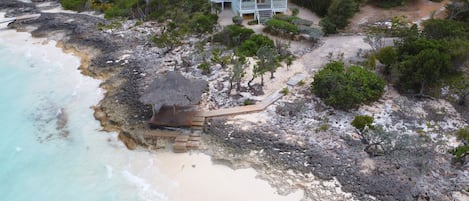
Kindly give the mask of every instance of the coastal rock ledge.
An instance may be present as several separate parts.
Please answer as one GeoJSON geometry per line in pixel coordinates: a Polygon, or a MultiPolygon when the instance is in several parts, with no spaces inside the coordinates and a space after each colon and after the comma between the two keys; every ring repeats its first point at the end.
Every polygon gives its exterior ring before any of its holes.
{"type": "MultiPolygon", "coordinates": [[[[411,152],[407,150],[400,158],[378,157],[371,158],[363,151],[364,145],[353,135],[353,131],[341,128],[351,120],[351,116],[328,108],[312,98],[306,109],[316,112],[292,119],[279,117],[276,110],[287,103],[277,103],[269,107],[263,115],[273,115],[277,117],[266,123],[244,122],[235,125],[232,119],[224,118],[215,118],[206,123],[204,130],[207,135],[202,136],[204,152],[212,156],[215,161],[235,168],[246,167],[253,167],[260,173],[260,177],[267,180],[284,195],[297,189],[305,190],[305,200],[454,200],[460,197],[468,197],[469,173],[466,166],[459,167],[451,165],[449,154],[434,147],[421,147],[411,152]],[[320,122],[310,127],[302,120],[307,118],[320,122]],[[327,120],[329,129],[322,126],[325,121],[325,116],[333,116],[327,120]],[[295,130],[296,124],[302,124],[301,130],[295,130]]],[[[156,22],[147,22],[135,27],[135,21],[123,22],[122,28],[111,30],[105,30],[97,28],[112,23],[102,18],[88,14],[42,12],[37,3],[27,3],[15,0],[0,0],[0,10],[7,13],[7,17],[41,13],[38,19],[11,23],[8,27],[23,31],[28,31],[35,37],[43,37],[56,41],[66,51],[72,52],[82,58],[81,71],[86,75],[102,80],[101,87],[106,91],[105,96],[95,108],[95,118],[100,121],[105,131],[117,131],[120,138],[130,150],[138,146],[149,147],[143,136],[147,129],[146,122],[152,115],[152,107],[143,105],[139,100],[146,86],[160,73],[174,67],[174,63],[182,63],[180,54],[190,54],[194,47],[186,44],[174,49],[178,54],[168,54],[166,50],[153,46],[147,38],[161,29],[156,22]]],[[[404,110],[393,118],[412,118],[404,115],[404,110]]],[[[58,2],[53,0],[44,0],[40,2],[58,2]]],[[[193,42],[199,39],[192,37],[193,42]]]]}

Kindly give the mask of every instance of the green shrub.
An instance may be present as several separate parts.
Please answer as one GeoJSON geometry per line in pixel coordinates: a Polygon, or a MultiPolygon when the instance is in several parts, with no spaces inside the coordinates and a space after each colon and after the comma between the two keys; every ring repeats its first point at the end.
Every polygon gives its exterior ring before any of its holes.
{"type": "Polygon", "coordinates": [[[314,22],[309,20],[304,19],[294,16],[280,15],[273,16],[275,17],[273,18],[276,19],[288,22],[295,25],[300,25],[309,26],[313,25],[314,22]]]}
{"type": "Polygon", "coordinates": [[[191,29],[192,30],[197,33],[210,33],[213,31],[214,25],[215,24],[217,23],[218,17],[217,15],[213,14],[208,14],[197,12],[192,15],[191,23],[189,25],[191,29]]]}
{"type": "Polygon", "coordinates": [[[376,65],[377,67],[376,61],[377,57],[376,59],[376,54],[370,54],[367,58],[367,59],[364,64],[364,68],[365,67],[369,70],[374,71],[372,70],[376,70],[376,65]]]}
{"type": "Polygon", "coordinates": [[[327,17],[326,17],[322,19],[321,18],[320,25],[322,27],[322,31],[327,35],[329,34],[333,34],[337,33],[337,28],[336,24],[327,17]]]}
{"type": "Polygon", "coordinates": [[[280,92],[281,93],[284,95],[288,95],[289,91],[288,87],[283,88],[280,92]]]}
{"type": "Polygon", "coordinates": [[[346,27],[349,23],[349,20],[357,11],[358,6],[355,0],[332,0],[332,2],[328,10],[327,18],[335,25],[337,29],[342,29],[346,27]]]}
{"type": "Polygon", "coordinates": [[[307,34],[313,42],[317,42],[324,34],[320,29],[304,26],[298,26],[298,31],[302,34],[307,34]]]}
{"type": "Polygon", "coordinates": [[[327,14],[327,10],[329,7],[331,3],[331,0],[292,0],[292,2],[300,6],[302,6],[308,9],[309,9],[317,14],[322,17],[326,15],[327,14]]]}
{"type": "Polygon", "coordinates": [[[198,67],[201,71],[202,69],[202,74],[210,74],[211,72],[210,63],[206,62],[204,62],[200,64],[199,63],[198,67]]]}
{"type": "Polygon", "coordinates": [[[266,28],[269,32],[276,33],[288,34],[292,34],[294,35],[299,33],[298,28],[297,26],[286,21],[277,19],[273,18],[275,19],[271,19],[266,22],[266,28]]]}
{"type": "Polygon", "coordinates": [[[435,19],[431,19],[423,22],[424,29],[423,33],[427,38],[432,39],[469,39],[469,24],[467,23],[451,20],[435,19]]]}
{"type": "Polygon", "coordinates": [[[233,23],[237,25],[241,25],[243,21],[243,18],[241,16],[235,15],[237,16],[233,16],[232,19],[233,23]]]}
{"type": "Polygon", "coordinates": [[[220,32],[216,34],[215,35],[213,39],[215,42],[219,42],[229,47],[233,47],[238,46],[245,41],[250,38],[253,33],[254,35],[254,31],[251,29],[245,28],[241,26],[237,25],[228,25],[220,32]]]}
{"type": "Polygon", "coordinates": [[[134,25],[135,26],[139,26],[143,24],[143,21],[141,20],[137,20],[134,25]]]}
{"type": "Polygon", "coordinates": [[[88,0],[60,0],[60,2],[63,8],[67,10],[82,11],[84,10],[85,6],[85,5],[88,0]]]}
{"type": "Polygon", "coordinates": [[[328,130],[330,126],[329,124],[322,124],[321,126],[320,124],[319,130],[324,132],[328,130]]]}
{"type": "Polygon", "coordinates": [[[258,21],[256,20],[251,20],[250,22],[249,20],[247,24],[250,25],[254,25],[258,24],[258,21]]]}
{"type": "Polygon", "coordinates": [[[351,123],[351,125],[355,127],[357,129],[361,131],[362,131],[367,127],[372,129],[373,127],[372,125],[374,121],[374,118],[372,116],[364,115],[357,115],[351,123]]]}
{"type": "Polygon", "coordinates": [[[294,7],[296,8],[292,8],[291,10],[292,12],[292,16],[297,16],[299,13],[300,12],[298,8],[294,7]]]}
{"type": "Polygon", "coordinates": [[[465,127],[467,128],[462,128],[456,132],[456,134],[457,138],[463,142],[463,144],[457,147],[452,150],[450,150],[450,153],[454,155],[456,161],[466,162],[464,157],[469,154],[469,128],[465,127]]]}
{"type": "Polygon", "coordinates": [[[384,88],[385,84],[384,80],[375,74],[359,66],[351,66],[345,69],[342,62],[335,61],[327,64],[324,69],[320,70],[314,77],[314,81],[311,85],[312,92],[322,99],[323,99],[326,104],[334,107],[334,108],[346,110],[356,107],[364,103],[370,103],[379,99],[384,92],[384,88]]]}
{"type": "Polygon", "coordinates": [[[274,43],[271,39],[264,35],[259,34],[255,34],[250,37],[250,38],[243,42],[239,48],[237,53],[240,55],[247,56],[255,56],[259,48],[264,46],[273,48],[275,47],[274,43]]]}
{"type": "Polygon", "coordinates": [[[243,102],[243,104],[244,106],[251,105],[255,104],[255,101],[251,99],[245,99],[243,102]]]}
{"type": "Polygon", "coordinates": [[[394,47],[390,46],[382,48],[381,48],[377,54],[376,57],[379,61],[387,67],[388,67],[397,62],[398,54],[397,56],[397,51],[394,47]]]}

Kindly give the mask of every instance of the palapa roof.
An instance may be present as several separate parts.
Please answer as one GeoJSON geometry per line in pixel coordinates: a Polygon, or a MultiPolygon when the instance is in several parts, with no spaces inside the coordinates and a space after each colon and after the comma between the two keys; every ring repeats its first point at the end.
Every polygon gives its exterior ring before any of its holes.
{"type": "Polygon", "coordinates": [[[198,104],[201,98],[202,93],[207,90],[208,86],[208,82],[204,80],[198,79],[187,79],[180,72],[168,71],[167,74],[157,77],[150,85],[145,91],[143,96],[140,99],[143,103],[148,104],[152,104],[155,106],[155,110],[159,110],[159,108],[163,105],[185,106],[198,104]]]}

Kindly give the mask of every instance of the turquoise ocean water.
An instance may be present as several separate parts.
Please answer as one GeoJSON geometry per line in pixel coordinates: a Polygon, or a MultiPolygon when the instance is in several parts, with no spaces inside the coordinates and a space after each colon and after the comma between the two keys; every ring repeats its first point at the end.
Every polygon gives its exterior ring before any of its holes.
{"type": "MultiPolygon", "coordinates": [[[[146,200],[165,200],[165,197],[156,192],[141,178],[137,176],[139,168],[134,168],[132,164],[135,153],[130,153],[116,139],[115,135],[98,131],[100,127],[99,123],[93,118],[91,106],[97,104],[102,95],[98,87],[99,82],[88,77],[82,76],[77,69],[78,63],[61,63],[33,54],[26,48],[15,49],[16,44],[10,44],[6,38],[0,40],[0,200],[5,201],[102,201],[125,200],[133,201],[146,200]]],[[[143,154],[144,160],[149,160],[149,156],[143,154]]]]}

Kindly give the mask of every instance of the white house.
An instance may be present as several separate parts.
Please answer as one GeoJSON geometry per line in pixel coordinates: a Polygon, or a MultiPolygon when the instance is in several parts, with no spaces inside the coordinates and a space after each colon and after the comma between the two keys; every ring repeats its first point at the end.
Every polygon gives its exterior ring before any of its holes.
{"type": "Polygon", "coordinates": [[[287,4],[288,0],[209,0],[214,3],[219,3],[222,5],[222,9],[224,9],[225,3],[231,3],[231,7],[234,14],[241,16],[245,14],[254,14],[254,18],[259,21],[270,18],[276,13],[287,13],[287,4]]]}

